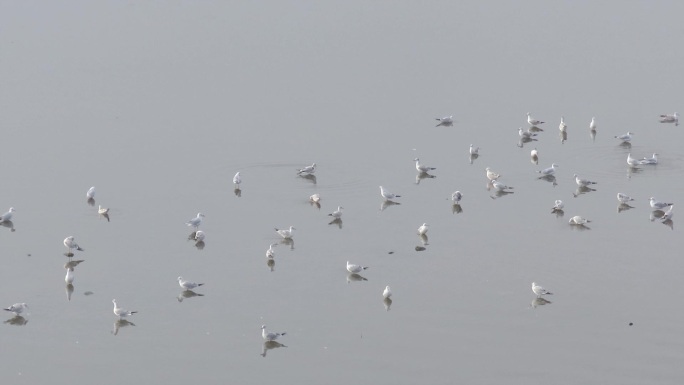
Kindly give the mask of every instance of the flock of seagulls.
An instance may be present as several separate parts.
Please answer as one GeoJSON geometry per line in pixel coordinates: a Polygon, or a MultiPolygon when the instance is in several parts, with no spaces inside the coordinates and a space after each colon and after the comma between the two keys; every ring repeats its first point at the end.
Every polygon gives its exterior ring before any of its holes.
{"type": "MultiPolygon", "coordinates": [[[[85,251],[75,240],[75,236],[67,236],[63,242],[69,262],[65,265],[66,271],[65,281],[69,286],[74,282],[74,266],[83,261],[73,261],[74,251],[85,251]]],[[[502,175],[487,166],[484,173],[488,181],[487,189],[494,189],[500,195],[511,193],[514,188],[501,182],[502,175]]],[[[672,220],[674,203],[658,201],[655,197],[650,197],[649,202],[656,215],[664,223],[672,220]]],[[[526,131],[521,126],[517,131],[522,142],[531,141],[541,130],[537,127],[545,122],[534,118],[528,111],[526,120],[530,126],[526,131]]],[[[196,241],[199,248],[207,236],[199,228],[206,216],[199,211],[195,217],[188,220],[185,224],[195,229],[189,238],[196,241]]],[[[627,157],[627,163],[629,167],[658,164],[658,154],[653,152],[652,157],[634,158],[630,152],[627,157]]],[[[266,331],[266,325],[261,325],[262,337],[265,343],[272,344],[269,348],[285,346],[276,342],[279,337],[284,336],[285,332],[275,333],[266,331]]],[[[185,297],[196,295],[192,290],[205,285],[187,280],[180,275],[177,279],[180,287],[188,293],[185,297]]],[[[574,178],[580,193],[594,190],[590,187],[598,183],[584,178],[575,173],[574,178]]],[[[533,281],[532,290],[537,297],[537,304],[551,303],[540,297],[553,294],[533,281]]],[[[26,303],[16,303],[3,309],[21,318],[29,307],[26,303]]],[[[360,280],[366,280],[358,274],[369,268],[364,266],[347,261],[346,270],[360,280]]],[[[113,299],[113,313],[121,320],[137,313],[123,308],[113,299]]],[[[379,185],[381,198],[384,203],[397,204],[394,200],[401,197],[379,185]]],[[[293,240],[295,226],[288,228],[275,228],[276,234],[285,241],[293,240]]],[[[541,178],[554,178],[559,165],[553,162],[551,166],[537,171],[541,178]]],[[[574,215],[568,221],[570,225],[584,227],[593,221],[579,215],[574,215]]],[[[0,225],[11,224],[15,210],[13,206],[0,217],[0,225]]],[[[297,175],[310,176],[316,172],[316,162],[297,170],[297,175]]],[[[417,172],[426,174],[437,169],[420,163],[420,158],[414,158],[417,172]]],[[[679,115],[675,112],[671,115],[661,115],[659,121],[663,123],[673,123],[677,126],[679,115]]],[[[617,198],[619,205],[628,205],[636,199],[618,191],[617,198]]],[[[459,206],[464,196],[458,189],[450,195],[454,207],[459,206]]],[[[437,118],[438,126],[448,127],[453,125],[453,116],[437,118]]],[[[559,199],[554,202],[551,212],[562,215],[565,204],[559,199]]],[[[274,260],[276,243],[271,243],[266,252],[266,257],[270,264],[274,260]]],[[[343,214],[343,206],[338,206],[336,210],[328,214],[335,221],[340,221],[343,214]]],[[[426,241],[429,224],[423,223],[417,230],[417,234],[426,241]]],[[[388,284],[382,293],[388,311],[392,293],[388,284]]],[[[558,127],[562,137],[566,138],[568,127],[563,116],[558,127]]],[[[95,187],[91,187],[86,193],[87,203],[94,206],[95,187]]],[[[629,143],[633,137],[632,131],[622,135],[614,137],[624,143],[629,143]]],[[[321,196],[317,192],[309,197],[309,201],[320,208],[321,196]]],[[[237,172],[232,180],[237,191],[242,181],[241,172],[237,172]]],[[[480,148],[470,144],[469,153],[472,159],[478,157],[480,148]]],[[[109,219],[109,209],[98,205],[98,214],[109,219]]],[[[535,147],[530,153],[532,162],[538,164],[539,152],[535,147]]],[[[597,128],[596,120],[593,116],[588,127],[594,134],[597,128]]],[[[23,324],[16,320],[15,324],[23,324]]]]}

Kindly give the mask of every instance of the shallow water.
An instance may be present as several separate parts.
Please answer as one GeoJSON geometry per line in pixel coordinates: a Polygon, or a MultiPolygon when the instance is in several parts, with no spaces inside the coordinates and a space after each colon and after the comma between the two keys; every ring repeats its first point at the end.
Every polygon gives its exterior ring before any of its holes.
{"type": "Polygon", "coordinates": [[[309,384],[355,382],[379,384],[448,383],[682,383],[682,311],[674,299],[682,290],[678,216],[670,227],[650,218],[649,196],[676,203],[684,190],[682,128],[657,122],[657,115],[678,109],[682,53],[672,48],[683,27],[675,19],[679,5],[579,5],[499,4],[494,10],[478,4],[359,3],[331,4],[173,4],[88,2],[68,8],[44,3],[45,17],[24,4],[14,3],[2,12],[3,112],[3,206],[15,206],[14,232],[0,227],[0,247],[4,260],[1,303],[29,302],[28,316],[0,326],[4,375],[14,383],[118,383],[122,375],[135,381],[176,383],[209,379],[247,384],[279,381],[309,384]],[[74,235],[81,247],[71,300],[64,283],[64,237],[74,235]],[[517,129],[526,126],[526,111],[547,122],[535,141],[520,144],[517,129]],[[204,214],[205,247],[200,251],[187,237],[193,230],[183,224],[201,210],[204,214]],[[269,244],[280,241],[273,228],[296,227],[293,243],[277,245],[274,266],[264,256],[269,244]],[[514,192],[499,196],[488,190],[484,169],[489,165],[514,192]],[[625,161],[630,151],[635,158],[660,153],[660,164],[630,171],[625,161]],[[138,313],[119,323],[112,313],[111,299],[138,313]],[[260,325],[285,334],[277,344],[263,345],[260,325]],[[598,181],[593,190],[579,195],[572,174],[598,181]],[[417,178],[413,158],[436,168],[433,178],[417,178]],[[383,206],[378,185],[402,196],[396,205],[383,206]],[[175,280],[177,275],[206,285],[184,294],[175,280]],[[529,284],[535,281],[555,293],[537,302],[529,284]],[[632,209],[618,211],[617,191],[636,198],[632,209]],[[370,267],[359,276],[350,276],[345,269],[346,260],[370,267]],[[295,170],[316,161],[316,178],[297,177],[295,170]],[[535,172],[558,163],[555,185],[535,172]],[[574,214],[593,220],[586,229],[567,224],[574,214]],[[435,127],[435,117],[454,114],[454,127],[435,127]],[[455,189],[465,194],[458,213],[449,199],[455,189]],[[623,146],[613,136],[634,131],[632,146],[623,146]],[[387,284],[395,294],[389,308],[380,295],[387,284]],[[566,202],[563,216],[550,213],[555,199],[566,202]],[[96,206],[86,204],[85,191],[96,185],[96,206]],[[563,114],[569,135],[562,143],[557,126],[563,114]],[[424,221],[431,226],[424,243],[415,232],[424,221]],[[329,223],[337,205],[345,208],[341,223],[329,223]],[[97,215],[97,204],[111,208],[109,222],[97,215]],[[481,146],[479,158],[469,161],[468,144],[481,146]],[[237,195],[231,180],[241,170],[243,183],[237,195]],[[307,202],[312,193],[322,194],[320,209],[307,202]],[[594,115],[599,129],[593,140],[588,127],[594,115]],[[530,163],[530,149],[539,149],[539,164],[530,163]],[[596,35],[599,23],[610,31],[596,35]]]}

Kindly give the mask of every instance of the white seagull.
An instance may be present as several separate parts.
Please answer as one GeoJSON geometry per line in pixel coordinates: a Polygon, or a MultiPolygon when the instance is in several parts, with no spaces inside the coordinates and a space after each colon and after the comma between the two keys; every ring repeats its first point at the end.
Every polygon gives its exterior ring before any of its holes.
{"type": "Polygon", "coordinates": [[[575,180],[578,186],[581,187],[585,187],[592,184],[598,184],[595,182],[591,181],[587,179],[580,178],[578,175],[579,174],[574,174],[575,180]]]}
{"type": "Polygon", "coordinates": [[[531,150],[530,154],[532,161],[537,162],[538,162],[538,151],[535,147],[533,150],[531,150]]]}
{"type": "Polygon", "coordinates": [[[68,250],[68,254],[69,252],[70,254],[72,249],[75,249],[79,251],[84,251],[74,240],[74,236],[67,236],[69,237],[65,238],[63,242],[65,246],[68,250]]]}
{"type": "Polygon", "coordinates": [[[354,273],[354,274],[362,272],[364,270],[368,269],[368,267],[360,266],[362,265],[352,264],[348,261],[347,262],[347,269],[350,273],[354,273]]]}
{"type": "Polygon", "coordinates": [[[118,306],[115,298],[112,301],[114,305],[113,309],[113,313],[121,319],[122,319],[133,314],[137,313],[137,311],[129,311],[119,307],[118,306]]]}
{"type": "Polygon", "coordinates": [[[383,292],[383,298],[387,299],[391,297],[392,295],[392,290],[391,292],[390,286],[386,286],[386,287],[383,292]]]}
{"type": "Polygon", "coordinates": [[[292,226],[290,226],[289,229],[281,229],[275,228],[275,231],[284,239],[291,239],[293,235],[293,230],[295,230],[296,229],[292,226]]]}
{"type": "Polygon", "coordinates": [[[204,285],[204,283],[197,283],[186,280],[185,280],[180,276],[176,279],[178,279],[179,286],[185,290],[191,290],[197,287],[204,285]]]}
{"type": "Polygon", "coordinates": [[[23,311],[29,307],[26,303],[16,303],[6,308],[3,309],[5,310],[13,313],[17,316],[23,312],[23,311]]]}
{"type": "Polygon", "coordinates": [[[280,336],[282,336],[286,335],[286,332],[277,333],[269,332],[266,331],[266,325],[262,325],[261,327],[262,331],[262,337],[265,341],[269,341],[268,342],[277,340],[280,336]]]}
{"type": "Polygon", "coordinates": [[[494,181],[492,180],[497,180],[500,176],[501,175],[493,171],[488,167],[484,170],[486,170],[486,175],[489,180],[494,181]]]}
{"type": "Polygon", "coordinates": [[[321,199],[320,194],[316,193],[314,194],[313,194],[309,197],[309,201],[312,203],[319,203],[321,199]]]}
{"type": "Polygon", "coordinates": [[[596,127],[597,127],[595,119],[595,117],[592,117],[591,121],[589,125],[590,130],[592,131],[596,131],[596,127]]]}
{"type": "Polygon", "coordinates": [[[571,218],[570,217],[569,223],[572,225],[586,225],[584,224],[589,223],[592,221],[578,215],[571,218]]]}
{"type": "Polygon", "coordinates": [[[274,243],[270,245],[268,250],[266,252],[266,256],[268,259],[272,259],[275,257],[275,253],[274,248],[278,244],[274,243]]]}
{"type": "Polygon", "coordinates": [[[422,236],[426,234],[428,230],[429,226],[427,223],[424,223],[418,228],[417,233],[422,236]]]}
{"type": "Polygon", "coordinates": [[[241,182],[241,177],[240,172],[238,172],[234,175],[233,180],[233,182],[235,187],[238,188],[241,182]]]}
{"type": "Polygon", "coordinates": [[[415,158],[414,160],[415,162],[415,166],[418,172],[426,173],[432,170],[434,170],[437,168],[425,166],[420,164],[419,158],[415,158]]]}
{"type": "Polygon", "coordinates": [[[198,242],[204,241],[205,237],[206,236],[204,232],[200,230],[198,230],[195,232],[194,239],[197,243],[198,242]]]}
{"type": "Polygon", "coordinates": [[[544,121],[537,120],[533,118],[529,112],[527,114],[527,120],[529,125],[534,126],[545,123],[544,121]]]}
{"type": "Polygon", "coordinates": [[[654,197],[650,197],[650,205],[653,209],[660,210],[673,205],[673,203],[669,203],[661,202],[657,201],[654,197]]]}
{"type": "Polygon", "coordinates": [[[553,163],[550,168],[546,168],[542,170],[536,171],[539,173],[543,174],[544,176],[548,175],[552,175],[555,173],[555,169],[559,166],[557,164],[553,163]]]}
{"type": "Polygon", "coordinates": [[[625,133],[627,134],[619,135],[615,136],[615,138],[619,139],[624,142],[630,142],[632,138],[633,133],[629,132],[625,133]]]}
{"type": "Polygon", "coordinates": [[[524,131],[522,127],[519,127],[518,131],[519,135],[522,139],[530,139],[535,136],[538,134],[534,133],[525,130],[524,131]]]}
{"type": "Polygon", "coordinates": [[[316,163],[312,163],[312,165],[304,167],[304,168],[298,170],[297,173],[297,174],[301,175],[302,174],[311,174],[315,173],[316,165],[316,163]]]}
{"type": "Polygon", "coordinates": [[[562,210],[564,207],[564,202],[561,200],[555,200],[554,205],[552,209],[554,212],[557,211],[562,210]]]}
{"type": "Polygon", "coordinates": [[[333,218],[337,219],[341,218],[342,214],[342,211],[343,207],[339,206],[338,206],[336,211],[335,211],[332,213],[328,214],[328,216],[332,216],[333,218]]]}
{"type": "Polygon", "coordinates": [[[98,205],[98,214],[103,215],[108,213],[109,212],[109,208],[105,208],[100,205],[98,205]]]}
{"type": "Polygon", "coordinates": [[[193,227],[196,229],[199,227],[203,220],[203,218],[206,216],[202,213],[197,213],[197,216],[194,218],[186,222],[186,225],[189,226],[193,227]]]}
{"type": "Polygon", "coordinates": [[[439,122],[436,126],[436,127],[443,126],[447,127],[448,126],[452,126],[453,124],[453,115],[451,116],[439,118],[436,118],[437,122],[438,120],[439,122]]]}
{"type": "Polygon", "coordinates": [[[0,216],[0,223],[5,222],[7,222],[11,220],[14,212],[15,212],[15,209],[12,207],[10,207],[8,211],[0,216]]]}
{"type": "Polygon", "coordinates": [[[94,186],[89,188],[86,194],[87,199],[94,199],[95,193],[96,191],[94,186]]]}
{"type": "Polygon", "coordinates": [[[646,164],[657,164],[658,162],[657,153],[653,153],[652,157],[650,158],[645,158],[647,157],[642,158],[639,162],[639,164],[645,165],[646,164]]]}
{"type": "Polygon", "coordinates": [[[479,147],[474,147],[473,144],[470,144],[469,151],[470,155],[479,155],[479,147]]]}
{"type": "Polygon", "coordinates": [[[380,192],[385,201],[390,201],[395,198],[401,197],[401,195],[397,195],[390,192],[384,189],[383,186],[380,186],[380,192]]]}
{"type": "Polygon", "coordinates": [[[679,115],[676,111],[675,113],[671,115],[667,114],[660,115],[660,122],[663,123],[675,123],[676,126],[678,126],[678,121],[679,115]]]}
{"type": "Polygon", "coordinates": [[[514,187],[511,187],[506,185],[502,183],[497,180],[493,180],[492,182],[492,186],[498,191],[500,191],[504,192],[504,190],[509,189],[514,189],[514,187]]]}
{"type": "Polygon", "coordinates": [[[532,284],[532,290],[536,296],[540,299],[542,295],[551,295],[554,294],[550,292],[543,288],[542,286],[538,285],[534,282],[532,284]]]}
{"type": "Polygon", "coordinates": [[[565,117],[561,116],[561,120],[559,126],[559,130],[562,132],[566,132],[567,126],[565,122],[564,123],[564,118],[565,117]]]}
{"type": "Polygon", "coordinates": [[[631,201],[634,201],[634,199],[627,195],[619,192],[618,194],[617,192],[617,199],[620,203],[625,204],[626,204],[631,201]]]}
{"type": "Polygon", "coordinates": [[[640,164],[640,160],[635,158],[631,157],[631,153],[629,153],[627,159],[627,163],[630,167],[634,167],[640,164]]]}
{"type": "Polygon", "coordinates": [[[461,192],[459,191],[454,191],[456,192],[452,193],[451,198],[454,204],[456,204],[461,201],[461,200],[463,196],[461,192]]]}

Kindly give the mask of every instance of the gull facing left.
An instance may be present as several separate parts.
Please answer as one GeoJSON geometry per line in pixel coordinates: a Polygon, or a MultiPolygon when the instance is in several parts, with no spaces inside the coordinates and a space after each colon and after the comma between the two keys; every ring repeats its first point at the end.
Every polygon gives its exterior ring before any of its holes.
{"type": "Polygon", "coordinates": [[[73,249],[80,251],[84,251],[74,240],[74,236],[67,236],[69,237],[65,238],[63,242],[65,246],[68,250],[68,254],[74,254],[70,252],[73,249]]]}
{"type": "Polygon", "coordinates": [[[414,158],[416,170],[423,173],[427,173],[428,172],[436,169],[436,168],[423,165],[420,164],[419,158],[414,158]]]}
{"type": "Polygon", "coordinates": [[[137,313],[137,311],[129,311],[119,307],[115,298],[112,301],[114,305],[113,312],[115,315],[119,317],[119,319],[122,319],[133,314],[137,313]]]}
{"type": "Polygon", "coordinates": [[[197,287],[204,285],[204,283],[197,283],[186,280],[179,276],[177,279],[180,287],[184,289],[185,290],[191,290],[197,287]]]}
{"type": "Polygon", "coordinates": [[[275,333],[273,332],[267,332],[266,329],[266,325],[262,325],[261,327],[262,331],[262,337],[265,341],[269,341],[268,342],[277,340],[280,336],[282,336],[286,335],[286,332],[275,333]]]}
{"type": "Polygon", "coordinates": [[[537,297],[539,298],[543,295],[551,295],[554,294],[550,292],[541,286],[536,284],[534,281],[532,284],[532,290],[537,297]]]}
{"type": "Polygon", "coordinates": [[[362,265],[352,264],[348,261],[347,262],[347,267],[346,267],[349,272],[355,274],[362,272],[364,270],[368,269],[368,267],[360,266],[362,265]]]}

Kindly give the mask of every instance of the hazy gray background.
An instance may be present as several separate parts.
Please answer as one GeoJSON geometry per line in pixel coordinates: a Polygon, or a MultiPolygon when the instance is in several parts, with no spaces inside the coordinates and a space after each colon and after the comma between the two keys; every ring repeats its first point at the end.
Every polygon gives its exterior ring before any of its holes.
{"type": "Polygon", "coordinates": [[[26,326],[0,325],[2,377],[15,384],[197,382],[335,384],[562,383],[679,384],[684,379],[681,292],[681,231],[675,215],[673,229],[649,220],[648,196],[678,202],[684,190],[682,128],[657,123],[657,115],[681,110],[682,2],[334,2],[133,2],[113,1],[27,2],[0,1],[0,124],[3,130],[1,211],[14,205],[16,232],[0,231],[0,254],[3,259],[0,305],[26,301],[31,308],[26,326]],[[71,301],[64,294],[64,238],[71,234],[84,247],[71,301]],[[297,226],[294,249],[278,245],[274,272],[266,266],[265,249],[278,240],[272,228],[297,226]],[[515,187],[515,194],[491,200],[483,172],[487,165],[504,175],[501,181],[515,187]],[[537,141],[516,147],[528,111],[547,122],[537,141]],[[199,252],[186,238],[190,230],[183,223],[202,210],[207,247],[199,252]],[[201,297],[178,301],[177,275],[204,283],[201,297]],[[630,151],[637,157],[660,153],[660,165],[629,173],[624,159],[630,151]],[[262,353],[261,323],[274,331],[288,331],[281,348],[262,353]],[[138,313],[115,335],[111,299],[138,313]],[[555,292],[549,305],[530,309],[532,280],[555,292]],[[112,208],[109,224],[84,202],[87,188],[97,186],[97,203],[112,208]],[[573,172],[598,181],[597,190],[574,199],[573,172]],[[364,282],[347,282],[346,260],[370,266],[364,282]],[[380,184],[402,196],[402,204],[380,211],[380,184]],[[556,188],[533,173],[553,162],[560,164],[556,188]],[[413,157],[439,169],[416,186],[413,157]],[[425,221],[431,225],[427,250],[416,253],[416,228],[425,221]],[[593,220],[590,231],[573,231],[566,219],[579,213],[593,220]],[[295,176],[295,168],[318,163],[317,184],[295,176]],[[633,210],[616,213],[618,190],[637,198],[633,210]],[[456,188],[464,192],[463,213],[453,215],[448,197],[456,188]],[[326,214],[344,205],[343,227],[329,226],[326,214]],[[390,311],[385,311],[380,293],[388,283],[396,294],[390,311]],[[233,195],[231,179],[236,170],[243,173],[242,197],[233,195]],[[557,129],[561,114],[567,119],[569,139],[561,145],[557,129]],[[434,117],[454,114],[454,128],[434,127],[434,117]],[[635,132],[631,149],[619,146],[613,135],[635,132]],[[555,198],[567,202],[564,218],[549,214],[555,198]],[[480,158],[468,164],[468,144],[482,146],[480,158]],[[320,212],[305,200],[315,191],[323,196],[320,212]],[[595,142],[589,137],[588,124],[593,115],[599,123],[595,142]],[[529,163],[529,149],[538,147],[540,165],[529,163]]]}

